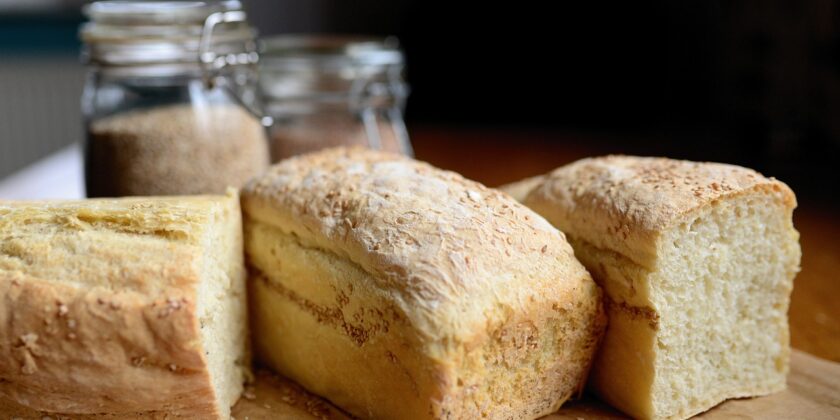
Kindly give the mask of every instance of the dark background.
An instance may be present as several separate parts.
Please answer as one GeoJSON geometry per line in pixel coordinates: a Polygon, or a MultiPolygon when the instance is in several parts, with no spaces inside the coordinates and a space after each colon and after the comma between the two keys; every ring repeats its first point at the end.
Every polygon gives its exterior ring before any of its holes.
{"type": "MultiPolygon", "coordinates": [[[[408,58],[407,77],[412,89],[406,116],[411,133],[430,127],[486,132],[488,148],[497,141],[514,142],[524,149],[567,144],[579,148],[582,137],[593,150],[730,162],[749,166],[790,183],[802,199],[833,205],[839,204],[837,158],[840,151],[840,9],[837,1],[819,0],[776,2],[750,1],[544,2],[511,2],[462,4],[439,1],[372,1],[244,0],[251,20],[264,35],[307,32],[398,35],[408,58]],[[495,131],[508,133],[500,138],[492,135],[495,131]]],[[[76,28],[81,21],[78,1],[57,1],[50,7],[0,13],[0,66],[11,57],[54,54],[77,55],[76,28]]],[[[11,143],[9,136],[0,134],[0,142],[11,143]]]]}
{"type": "MultiPolygon", "coordinates": [[[[542,6],[505,2],[495,6],[453,8],[452,2],[407,2],[399,11],[401,18],[393,21],[373,13],[369,17],[383,33],[394,32],[402,39],[409,62],[408,76],[413,89],[407,116],[411,124],[449,124],[557,129],[556,141],[564,141],[569,131],[590,133],[601,150],[730,162],[753,167],[791,183],[802,196],[836,203],[839,179],[836,164],[840,146],[840,14],[836,1],[746,2],[742,1],[658,1],[650,2],[552,2],[542,6]]],[[[363,28],[334,18],[336,30],[354,32],[363,28]]],[[[351,6],[332,9],[333,16],[352,15],[351,6]]]]}

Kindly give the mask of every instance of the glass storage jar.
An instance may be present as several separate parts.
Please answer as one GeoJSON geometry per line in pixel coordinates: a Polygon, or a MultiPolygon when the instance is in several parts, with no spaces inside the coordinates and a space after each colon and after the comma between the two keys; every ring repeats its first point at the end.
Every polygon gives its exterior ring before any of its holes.
{"type": "Polygon", "coordinates": [[[395,37],[383,40],[354,37],[285,35],[266,39],[262,43],[260,69],[260,89],[267,114],[274,120],[269,132],[272,161],[276,161],[295,155],[337,145],[358,145],[411,155],[412,151],[403,117],[408,88],[403,79],[404,59],[395,37]]]}
{"type": "Polygon", "coordinates": [[[206,2],[164,1],[137,2],[103,1],[89,4],[84,10],[90,21],[82,26],[80,34],[84,43],[83,58],[89,69],[82,102],[87,138],[85,150],[85,172],[87,195],[91,197],[111,196],[222,193],[229,186],[238,187],[265,169],[269,162],[268,144],[262,114],[258,109],[256,31],[249,25],[239,1],[206,2]]]}

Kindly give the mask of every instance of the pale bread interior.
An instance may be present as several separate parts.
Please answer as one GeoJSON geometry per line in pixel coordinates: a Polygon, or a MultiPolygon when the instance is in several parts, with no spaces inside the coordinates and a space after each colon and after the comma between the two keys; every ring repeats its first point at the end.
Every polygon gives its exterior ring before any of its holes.
{"type": "Polygon", "coordinates": [[[202,345],[215,394],[219,401],[222,418],[229,418],[230,409],[237,401],[243,390],[244,382],[250,376],[250,357],[248,339],[245,273],[242,255],[242,229],[238,206],[228,206],[214,216],[217,229],[207,229],[203,239],[204,258],[202,280],[197,287],[197,308],[201,329],[202,345]]]}
{"type": "Polygon", "coordinates": [[[793,278],[798,268],[800,253],[797,233],[793,229],[790,214],[773,196],[744,196],[714,203],[710,209],[665,234],[661,240],[658,271],[652,274],[650,283],[652,300],[660,315],[660,329],[657,337],[656,364],[653,399],[654,412],[665,417],[686,417],[706,410],[727,398],[762,395],[783,389],[788,368],[789,344],[787,313],[793,278]]]}
{"type": "Polygon", "coordinates": [[[594,387],[612,404],[637,416],[652,418],[686,418],[709,409],[725,399],[767,394],[784,388],[789,356],[787,313],[793,277],[798,269],[800,254],[798,235],[792,225],[790,212],[774,196],[747,194],[713,203],[710,207],[689,215],[675,227],[662,233],[658,241],[658,253],[655,267],[647,269],[614,252],[598,249],[576,238],[572,240],[577,255],[604,286],[612,302],[609,311],[611,319],[603,351],[598,355],[593,376],[594,387]]]}

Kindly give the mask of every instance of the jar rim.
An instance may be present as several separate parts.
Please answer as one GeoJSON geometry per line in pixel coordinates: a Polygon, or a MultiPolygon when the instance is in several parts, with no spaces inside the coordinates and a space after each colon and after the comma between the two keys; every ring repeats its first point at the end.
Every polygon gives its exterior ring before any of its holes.
{"type": "Polygon", "coordinates": [[[361,101],[367,98],[391,96],[404,99],[407,91],[402,75],[404,64],[404,56],[395,37],[379,38],[367,36],[331,35],[302,35],[295,34],[270,37],[261,42],[259,86],[265,102],[277,101],[304,100],[320,102],[348,101],[352,102],[361,101]]]}
{"type": "Polygon", "coordinates": [[[85,61],[92,64],[106,66],[140,66],[167,63],[200,64],[202,43],[209,17],[220,14],[239,13],[240,20],[215,26],[208,46],[216,55],[247,53],[255,50],[256,30],[241,18],[245,16],[240,1],[230,0],[215,2],[203,1],[120,1],[107,0],[94,2],[86,6],[84,12],[91,20],[81,25],[79,35],[85,45],[82,54],[85,61]]]}
{"type": "Polygon", "coordinates": [[[235,0],[228,0],[212,2],[206,1],[122,1],[106,0],[98,1],[83,6],[83,14],[91,20],[96,22],[125,25],[130,24],[191,23],[202,24],[209,14],[242,9],[241,1],[235,0]]]}

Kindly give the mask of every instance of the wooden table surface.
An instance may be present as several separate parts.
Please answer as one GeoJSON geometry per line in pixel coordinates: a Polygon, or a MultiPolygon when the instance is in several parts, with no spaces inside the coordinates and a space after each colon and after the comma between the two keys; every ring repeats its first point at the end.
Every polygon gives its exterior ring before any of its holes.
{"type": "MultiPolygon", "coordinates": [[[[559,166],[584,157],[604,154],[626,152],[618,148],[605,146],[596,139],[573,133],[567,134],[517,130],[489,130],[412,127],[411,135],[416,157],[442,168],[453,170],[490,186],[496,186],[549,171],[559,166]],[[555,141],[560,136],[566,141],[555,141]]],[[[840,362],[840,222],[833,211],[801,201],[794,215],[794,223],[801,235],[802,256],[801,271],[795,279],[790,311],[791,342],[793,347],[825,359],[840,362]]]]}

